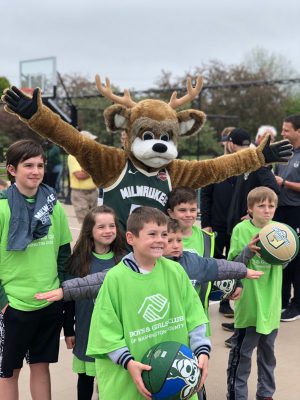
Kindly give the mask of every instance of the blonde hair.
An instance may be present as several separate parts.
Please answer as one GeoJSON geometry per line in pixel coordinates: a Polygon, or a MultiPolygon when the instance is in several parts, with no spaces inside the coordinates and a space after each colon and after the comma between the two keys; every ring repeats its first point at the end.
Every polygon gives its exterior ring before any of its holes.
{"type": "Polygon", "coordinates": [[[271,133],[274,137],[274,139],[277,135],[277,131],[275,127],[267,125],[262,125],[264,126],[260,126],[256,135],[255,142],[257,142],[258,138],[259,138],[265,135],[266,131],[267,132],[271,133]]]}
{"type": "Polygon", "coordinates": [[[264,186],[260,186],[253,189],[248,193],[247,200],[247,204],[248,208],[253,208],[254,205],[262,202],[266,200],[274,202],[277,208],[278,200],[277,194],[270,188],[264,186]]]}

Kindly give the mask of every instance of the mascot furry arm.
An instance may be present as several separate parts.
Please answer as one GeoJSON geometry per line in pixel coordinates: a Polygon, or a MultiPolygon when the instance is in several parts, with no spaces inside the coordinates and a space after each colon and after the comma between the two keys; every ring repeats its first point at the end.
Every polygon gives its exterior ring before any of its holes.
{"type": "Polygon", "coordinates": [[[174,91],[168,104],[162,101],[149,99],[136,103],[131,99],[129,91],[124,90],[124,96],[118,96],[113,93],[110,87],[110,82],[106,78],[106,86],[102,85],[100,78],[97,74],[96,79],[97,87],[101,94],[115,103],[104,111],[104,117],[108,130],[114,131],[124,129],[127,133],[127,142],[125,150],[107,146],[86,138],[79,134],[75,128],[61,120],[59,116],[43,105],[39,88],[35,89],[32,98],[26,95],[15,87],[6,90],[2,97],[6,111],[15,114],[33,130],[61,146],[69,153],[75,156],[81,165],[92,177],[96,185],[106,188],[116,183],[129,160],[141,173],[152,174],[164,169],[168,173],[170,181],[172,187],[181,186],[188,186],[195,189],[216,182],[224,180],[228,177],[257,169],[266,163],[287,161],[291,154],[292,147],[287,140],[270,145],[269,137],[256,149],[247,149],[231,155],[226,155],[210,160],[198,161],[176,160],[177,154],[177,141],[179,137],[188,136],[198,132],[205,121],[205,115],[202,111],[192,109],[176,112],[176,108],[196,97],[200,93],[202,86],[202,79],[198,78],[194,88],[189,78],[187,84],[187,94],[179,99],[174,91]]]}

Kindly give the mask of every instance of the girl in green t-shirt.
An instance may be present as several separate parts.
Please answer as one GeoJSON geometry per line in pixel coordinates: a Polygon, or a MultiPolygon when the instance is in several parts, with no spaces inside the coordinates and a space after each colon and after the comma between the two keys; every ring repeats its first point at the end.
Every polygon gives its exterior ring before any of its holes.
{"type": "MultiPolygon", "coordinates": [[[[122,236],[117,224],[117,218],[112,208],[103,205],[95,208],[88,213],[84,219],[80,234],[70,259],[68,270],[72,276],[82,277],[109,269],[118,263],[125,252],[122,236]]],[[[73,349],[73,371],[78,374],[78,382],[77,386],[78,396],[78,400],[88,400],[92,398],[95,374],[95,366],[94,359],[86,356],[86,351],[91,317],[94,306],[93,300],[78,300],[80,301],[66,303],[67,305],[65,329],[65,340],[68,349],[73,349]],[[74,315],[75,317],[75,333],[74,330],[74,315]]]]}

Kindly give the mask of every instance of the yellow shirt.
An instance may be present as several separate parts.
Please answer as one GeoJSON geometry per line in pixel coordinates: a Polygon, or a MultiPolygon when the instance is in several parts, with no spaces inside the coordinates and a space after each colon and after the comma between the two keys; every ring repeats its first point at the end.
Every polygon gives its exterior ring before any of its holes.
{"type": "Polygon", "coordinates": [[[71,189],[91,190],[96,188],[96,186],[93,181],[90,177],[86,179],[80,180],[75,177],[74,172],[82,171],[83,169],[82,168],[74,156],[70,155],[68,157],[68,164],[70,179],[70,185],[71,189]]]}

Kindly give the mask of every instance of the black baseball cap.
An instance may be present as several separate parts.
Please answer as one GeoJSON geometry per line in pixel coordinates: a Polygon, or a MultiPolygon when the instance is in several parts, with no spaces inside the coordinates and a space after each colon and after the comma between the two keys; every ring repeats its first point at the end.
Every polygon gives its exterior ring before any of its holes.
{"type": "Polygon", "coordinates": [[[230,141],[231,142],[234,144],[241,146],[249,146],[251,143],[251,137],[249,133],[245,130],[242,128],[236,128],[232,130],[228,136],[224,136],[222,139],[222,142],[230,141]]]}

